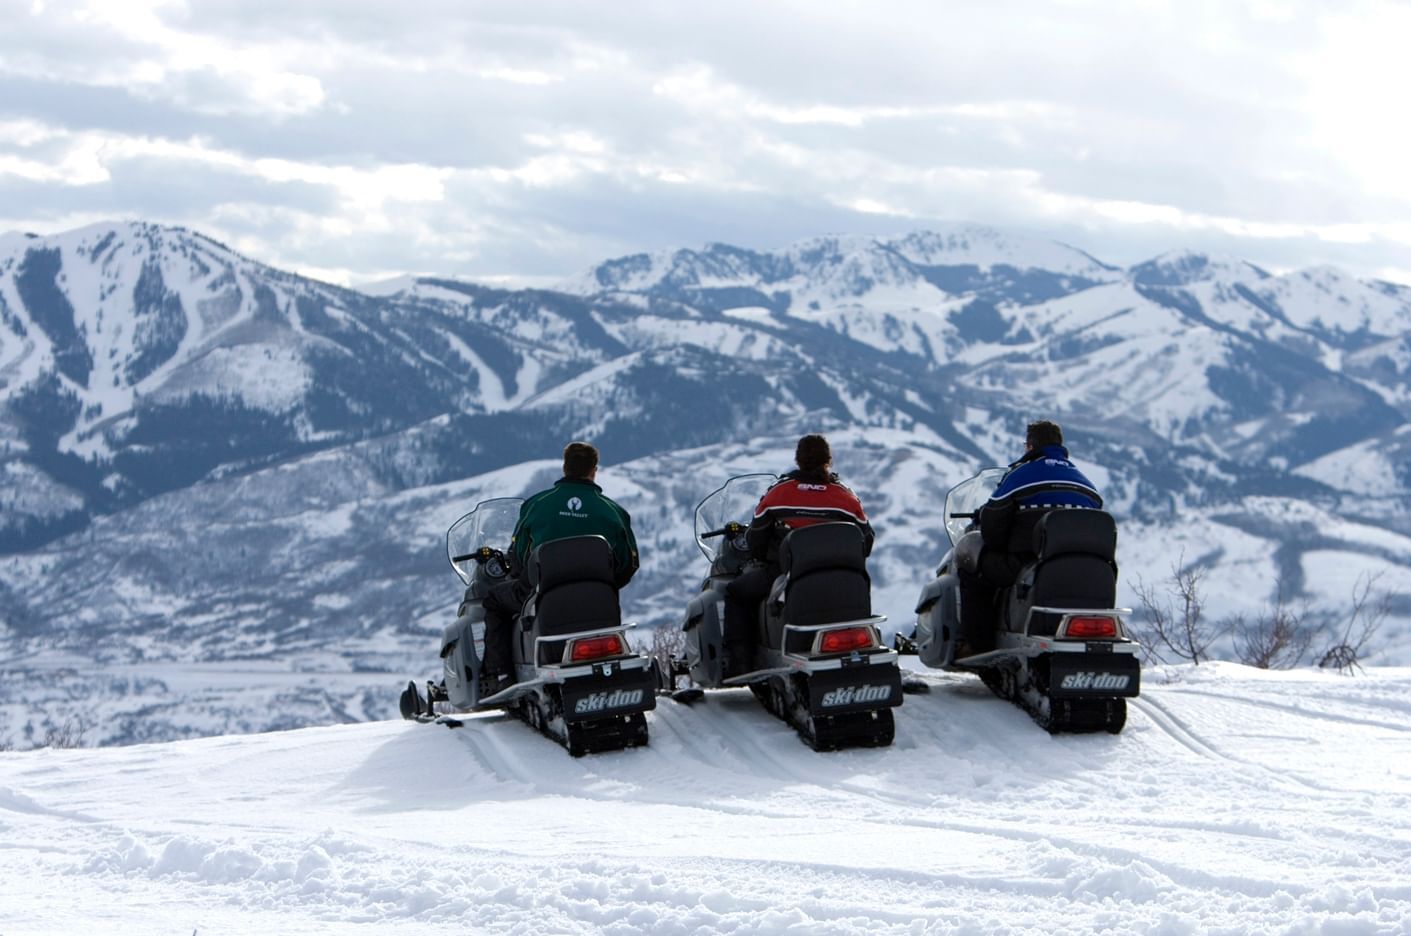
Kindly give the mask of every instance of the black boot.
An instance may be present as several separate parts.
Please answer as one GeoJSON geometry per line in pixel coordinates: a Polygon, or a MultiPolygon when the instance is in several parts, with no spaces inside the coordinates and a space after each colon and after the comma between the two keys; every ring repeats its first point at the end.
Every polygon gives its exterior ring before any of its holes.
{"type": "Polygon", "coordinates": [[[491,671],[484,671],[481,677],[481,689],[480,698],[484,699],[495,695],[516,683],[514,677],[508,674],[491,671]]]}
{"type": "Polygon", "coordinates": [[[956,637],[952,659],[957,660],[985,651],[993,644],[992,632],[995,626],[995,590],[980,581],[969,585],[962,580],[960,592],[960,608],[959,631],[956,637]]]}

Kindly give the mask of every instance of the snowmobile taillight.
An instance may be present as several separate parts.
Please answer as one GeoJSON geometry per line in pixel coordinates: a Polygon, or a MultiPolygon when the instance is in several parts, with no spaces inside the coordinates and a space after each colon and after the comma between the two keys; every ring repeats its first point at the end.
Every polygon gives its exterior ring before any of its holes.
{"type": "Polygon", "coordinates": [[[1119,636],[1116,619],[1108,616],[1077,616],[1068,618],[1064,631],[1063,636],[1076,639],[1097,639],[1101,638],[1114,639],[1119,636]]]}
{"type": "Polygon", "coordinates": [[[572,641],[569,656],[570,662],[582,662],[623,655],[624,651],[622,638],[617,634],[580,639],[572,641]]]}
{"type": "Polygon", "coordinates": [[[871,648],[875,642],[871,628],[862,626],[840,628],[823,632],[819,641],[819,651],[823,653],[840,653],[871,648]]]}

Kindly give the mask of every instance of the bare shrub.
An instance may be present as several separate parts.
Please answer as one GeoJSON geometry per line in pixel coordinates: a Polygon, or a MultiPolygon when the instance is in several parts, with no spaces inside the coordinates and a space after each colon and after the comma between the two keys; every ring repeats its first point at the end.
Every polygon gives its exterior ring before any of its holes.
{"type": "Polygon", "coordinates": [[[1264,669],[1290,669],[1299,665],[1309,651],[1315,631],[1305,625],[1306,607],[1295,610],[1288,605],[1284,580],[1281,576],[1276,585],[1275,605],[1250,621],[1243,615],[1237,615],[1227,623],[1233,631],[1235,651],[1238,659],[1244,664],[1264,669]]]}
{"type": "Polygon", "coordinates": [[[1182,659],[1198,664],[1203,659],[1209,659],[1209,648],[1221,632],[1220,628],[1211,625],[1204,616],[1204,598],[1199,588],[1207,570],[1196,567],[1183,567],[1183,553],[1173,565],[1170,576],[1157,586],[1149,584],[1138,577],[1134,589],[1145,613],[1146,626],[1135,630],[1134,635],[1142,649],[1145,661],[1165,662],[1162,653],[1163,649],[1182,659]]]}
{"type": "Polygon", "coordinates": [[[1373,592],[1374,587],[1382,576],[1382,572],[1361,574],[1353,588],[1351,609],[1345,624],[1321,657],[1318,664],[1322,668],[1334,668],[1345,675],[1361,668],[1360,659],[1371,639],[1380,628],[1390,611],[1390,596],[1386,591],[1373,592]]]}
{"type": "Polygon", "coordinates": [[[67,749],[83,747],[83,740],[89,726],[81,718],[71,717],[59,725],[50,724],[46,726],[44,739],[37,747],[44,748],[67,749]]]}
{"type": "Polygon", "coordinates": [[[666,682],[668,688],[675,689],[677,677],[672,675],[672,661],[684,659],[687,644],[685,632],[675,625],[667,624],[653,628],[651,645],[648,651],[666,682]]]}

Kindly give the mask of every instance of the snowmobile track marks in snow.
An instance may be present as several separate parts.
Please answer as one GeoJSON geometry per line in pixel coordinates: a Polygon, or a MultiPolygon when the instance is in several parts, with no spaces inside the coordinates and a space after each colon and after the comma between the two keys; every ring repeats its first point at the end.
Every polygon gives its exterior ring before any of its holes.
{"type": "Polygon", "coordinates": [[[1199,738],[1163,706],[1150,698],[1133,699],[1134,707],[1143,713],[1151,723],[1167,736],[1199,757],[1229,760],[1225,755],[1199,738]]]}
{"type": "Polygon", "coordinates": [[[1319,719],[1336,723],[1347,724],[1399,732],[1411,733],[1411,721],[1404,723],[1396,723],[1314,710],[1299,705],[1276,702],[1265,699],[1246,697],[1235,697],[1199,689],[1183,688],[1180,694],[1199,696],[1244,704],[1302,717],[1319,719]]]}
{"type": "Polygon", "coordinates": [[[1263,773],[1282,784],[1292,784],[1304,790],[1323,792],[1336,792],[1312,782],[1290,771],[1280,771],[1227,754],[1215,746],[1205,741],[1162,703],[1148,697],[1129,700],[1164,734],[1199,757],[1214,759],[1263,773]]]}

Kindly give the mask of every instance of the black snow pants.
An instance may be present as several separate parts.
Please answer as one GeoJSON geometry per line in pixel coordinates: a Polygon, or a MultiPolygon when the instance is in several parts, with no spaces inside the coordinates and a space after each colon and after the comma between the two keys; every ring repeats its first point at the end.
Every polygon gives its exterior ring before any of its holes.
{"type": "Polygon", "coordinates": [[[486,680],[494,676],[509,676],[512,680],[516,674],[513,659],[513,628],[533,587],[519,578],[510,578],[491,588],[484,602],[486,628],[485,633],[485,656],[481,666],[481,679],[486,680]]]}
{"type": "Polygon", "coordinates": [[[725,617],[723,631],[729,673],[738,675],[754,669],[756,650],[761,640],[761,627],[759,621],[759,610],[779,573],[778,568],[771,564],[757,564],[749,567],[726,586],[725,617]]]}
{"type": "Polygon", "coordinates": [[[971,573],[960,571],[960,642],[965,646],[958,648],[957,657],[994,649],[993,635],[1000,623],[997,619],[999,609],[997,600],[999,591],[1013,585],[1025,564],[1034,557],[1028,555],[984,548],[980,554],[978,571],[971,573]]]}

